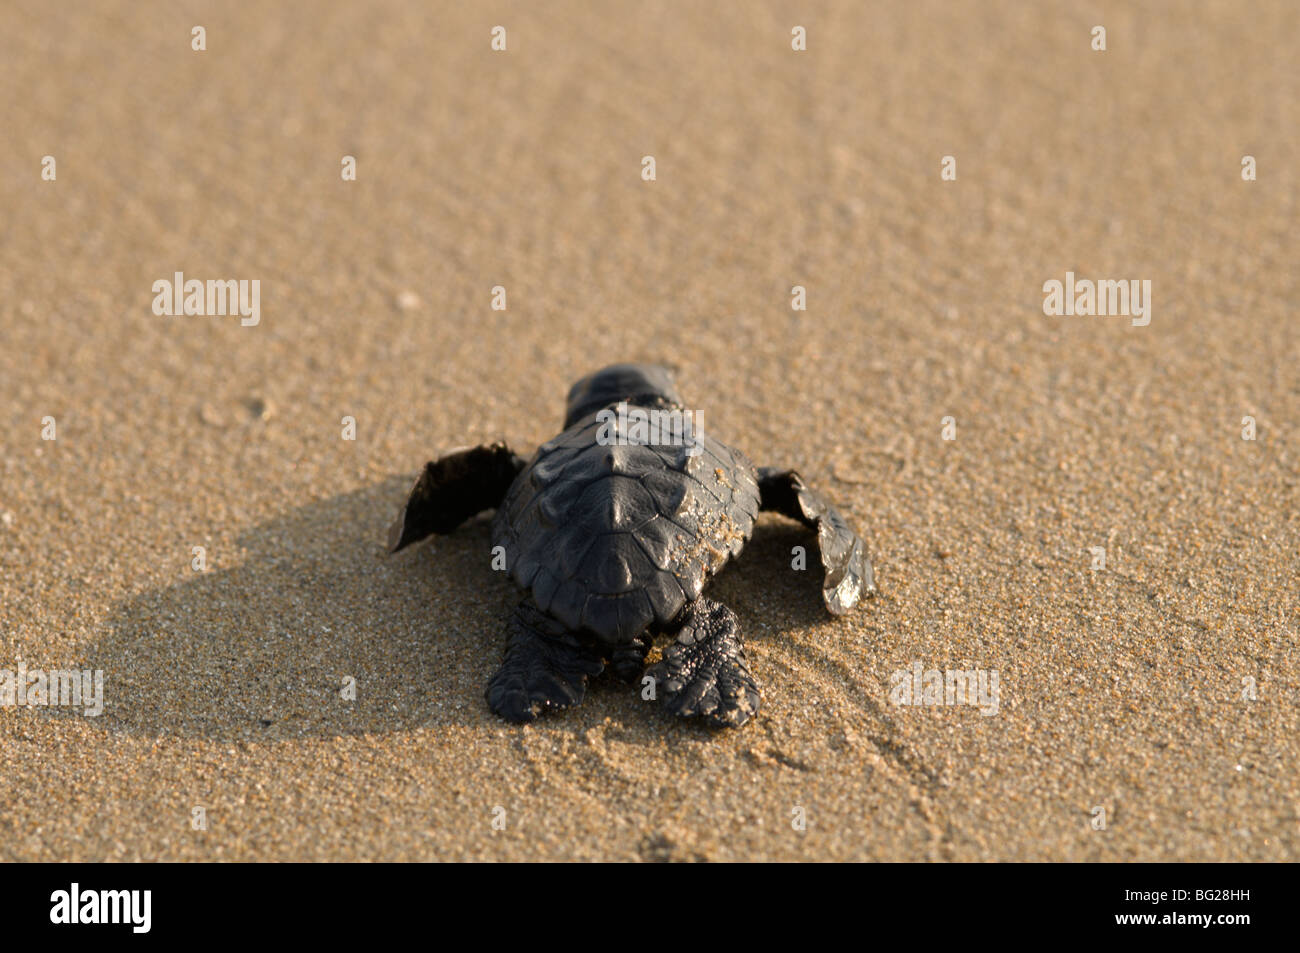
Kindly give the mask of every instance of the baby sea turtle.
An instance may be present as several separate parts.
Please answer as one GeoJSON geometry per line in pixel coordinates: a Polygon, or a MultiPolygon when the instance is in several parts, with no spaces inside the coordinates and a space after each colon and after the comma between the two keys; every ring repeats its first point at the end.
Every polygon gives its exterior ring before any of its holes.
{"type": "Polygon", "coordinates": [[[579,380],[569,391],[564,430],[526,461],[499,443],[457,452],[427,464],[388,534],[391,552],[431,535],[448,533],[475,514],[496,507],[492,543],[514,581],[528,592],[507,623],[504,661],[485,689],[490,709],[512,722],[531,722],[541,710],[574,707],[584,698],[586,680],[609,664],[616,675],[632,683],[649,674],[668,710],[680,716],[700,716],[713,725],[741,725],[758,711],[761,698],[744,653],[737,616],[727,607],[700,595],[706,582],[744,548],[759,510],[776,511],[816,529],[824,573],[823,598],[830,613],[843,615],[875,587],[863,541],[825,498],[805,485],[796,471],[755,467],[746,456],[692,427],[668,369],[654,365],[618,364],[579,380]],[[675,636],[658,663],[642,672],[653,636],[663,633],[675,636]]]}

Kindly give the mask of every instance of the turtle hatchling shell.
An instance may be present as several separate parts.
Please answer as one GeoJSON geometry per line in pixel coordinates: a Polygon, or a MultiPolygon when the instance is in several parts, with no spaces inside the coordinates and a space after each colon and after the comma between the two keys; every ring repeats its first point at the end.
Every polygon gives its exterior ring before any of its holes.
{"type": "Polygon", "coordinates": [[[608,643],[625,643],[639,636],[652,622],[671,622],[687,600],[696,600],[706,580],[742,549],[751,534],[760,503],[756,469],[745,455],[697,432],[689,454],[688,447],[624,443],[602,445],[595,439],[601,425],[593,414],[542,446],[509,489],[493,523],[494,544],[505,547],[507,571],[522,588],[530,589],[538,607],[574,631],[583,630],[608,643]]]}

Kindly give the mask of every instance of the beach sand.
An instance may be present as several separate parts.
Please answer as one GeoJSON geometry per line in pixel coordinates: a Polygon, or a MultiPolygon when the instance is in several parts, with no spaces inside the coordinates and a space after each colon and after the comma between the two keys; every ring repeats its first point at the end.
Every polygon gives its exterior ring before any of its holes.
{"type": "Polygon", "coordinates": [[[1289,3],[898,4],[452,3],[41,3],[8,3],[0,36],[0,420],[0,668],[103,670],[104,714],[53,707],[0,708],[0,859],[11,860],[1296,860],[1300,854],[1300,765],[1297,567],[1300,563],[1300,334],[1297,330],[1300,9],[1289,3]],[[384,554],[385,530],[422,462],[454,447],[502,438],[526,454],[559,429],[569,383],[620,359],[667,361],[710,432],[765,465],[791,465],[839,504],[868,541],[881,593],[843,620],[824,613],[816,573],[791,570],[791,547],[812,542],[797,524],[765,514],[747,551],[708,590],[739,614],[765,705],[755,723],[721,735],[674,720],[607,675],[580,708],[518,728],[494,718],[481,698],[518,592],[490,564],[487,518],[395,557],[384,554]],[[155,316],[153,282],[186,278],[260,280],[260,324],[243,327],[238,316],[155,316]],[[1045,316],[1043,283],[1078,278],[1151,280],[1150,324],[1119,316],[1045,316]],[[997,672],[999,707],[894,705],[890,678],[914,667],[997,672]],[[1107,51],[1091,50],[1093,25],[1107,27],[1107,51]],[[791,50],[793,26],[807,28],[807,51],[791,50]],[[507,27],[507,51],[490,49],[495,25],[507,27]],[[1256,157],[1257,180],[1242,181],[1242,156],[1256,157]]]}

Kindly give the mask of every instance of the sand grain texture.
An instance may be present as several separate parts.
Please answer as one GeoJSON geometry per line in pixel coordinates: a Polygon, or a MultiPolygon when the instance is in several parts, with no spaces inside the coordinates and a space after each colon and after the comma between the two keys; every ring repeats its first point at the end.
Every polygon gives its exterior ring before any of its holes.
{"type": "Polygon", "coordinates": [[[6,3],[0,48],[0,666],[103,668],[108,708],[98,719],[55,709],[0,709],[0,859],[464,859],[1295,860],[1300,852],[1300,668],[1296,656],[1300,477],[1297,201],[1300,8],[1288,3],[1019,4],[494,4],[21,3],[6,3]],[[798,465],[867,535],[882,595],[845,621],[825,616],[815,579],[788,568],[799,529],[767,515],[747,553],[709,590],[739,613],[766,703],[758,722],[728,735],[672,722],[616,682],[599,680],[581,709],[519,729],[494,719],[481,699],[516,591],[489,567],[486,522],[389,559],[383,533],[419,464],[448,448],[502,437],[527,452],[557,430],[569,382],[610,360],[669,360],[712,433],[765,464],[798,465]],[[1041,285],[1065,274],[1153,280],[1153,322],[1043,315],[1041,285]],[[892,706],[889,675],[914,663],[999,671],[1001,711],[892,706]],[[260,278],[262,319],[153,316],[151,283],[179,270],[191,278],[260,278]],[[1092,24],[1107,25],[1108,52],[1088,49],[1092,24]],[[507,25],[509,52],[491,52],[489,30],[507,25]],[[794,24],[808,27],[809,51],[790,51],[794,24]],[[1259,181],[1240,180],[1243,154],[1257,156],[1259,181]],[[340,180],[341,156],[357,156],[358,181],[340,180]],[[939,181],[945,154],[958,157],[958,181],[939,181]],[[1090,570],[1090,546],[1107,547],[1107,571],[1090,570]],[[794,284],[808,288],[808,311],[790,311],[794,284]],[[207,52],[189,49],[192,25],[206,26],[207,52]],[[507,287],[508,311],[490,310],[492,286],[507,287]],[[657,182],[639,178],[645,154],[657,157],[657,182]],[[39,179],[45,154],[57,157],[57,181],[39,179]],[[208,571],[190,570],[193,546],[206,547],[208,571]],[[345,676],[358,679],[356,703],[338,697],[345,676]],[[43,416],[56,417],[58,441],[40,439],[43,416]],[[1244,415],[1258,419],[1258,440],[1240,438],[1244,415]],[[206,809],[209,830],[191,830],[192,808],[206,809]]]}

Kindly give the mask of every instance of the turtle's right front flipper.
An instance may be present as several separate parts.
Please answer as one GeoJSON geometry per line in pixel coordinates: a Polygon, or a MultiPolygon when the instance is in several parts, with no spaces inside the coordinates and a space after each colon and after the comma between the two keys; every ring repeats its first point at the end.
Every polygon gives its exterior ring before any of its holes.
{"type": "Polygon", "coordinates": [[[759,468],[759,484],[762,509],[776,511],[816,529],[824,572],[823,597],[827,609],[834,615],[841,615],[850,610],[862,597],[875,592],[872,566],[867,556],[865,544],[831,502],[819,493],[806,485],[796,471],[773,468],[759,468]]]}
{"type": "Polygon", "coordinates": [[[527,463],[524,459],[512,453],[504,444],[497,443],[457,452],[427,464],[412,489],[405,505],[388,531],[388,551],[394,552],[431,534],[446,534],[479,512],[499,506],[515,478],[527,463]]]}

